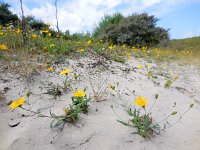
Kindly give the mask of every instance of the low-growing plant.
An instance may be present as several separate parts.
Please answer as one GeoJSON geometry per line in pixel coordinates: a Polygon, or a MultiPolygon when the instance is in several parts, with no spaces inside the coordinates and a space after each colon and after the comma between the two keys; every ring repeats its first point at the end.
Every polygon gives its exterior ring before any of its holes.
{"type": "MultiPolygon", "coordinates": [[[[64,108],[64,114],[62,115],[57,115],[51,112],[51,109],[50,111],[50,115],[45,115],[43,114],[39,111],[35,111],[31,110],[30,105],[31,104],[29,104],[29,108],[22,106],[25,102],[25,96],[24,96],[20,98],[15,101],[11,102],[11,103],[9,106],[10,110],[13,110],[17,108],[18,107],[24,110],[38,115],[38,117],[45,117],[53,119],[51,123],[50,122],[50,126],[51,128],[58,127],[63,127],[65,123],[71,123],[75,124],[78,119],[78,115],[80,112],[87,113],[88,111],[88,103],[90,100],[90,98],[88,98],[85,92],[86,91],[77,90],[74,92],[74,96],[71,97],[72,101],[72,104],[68,107],[64,108]]],[[[26,97],[28,99],[30,95],[26,97]]],[[[31,102],[27,102],[29,103],[31,102]]]]}
{"type": "Polygon", "coordinates": [[[167,80],[164,86],[166,87],[164,88],[170,88],[173,82],[171,80],[167,80]]]}
{"type": "Polygon", "coordinates": [[[128,123],[124,122],[120,120],[117,121],[123,124],[128,126],[132,126],[137,128],[137,132],[133,132],[136,134],[138,134],[145,138],[149,138],[153,135],[155,134],[159,134],[161,129],[159,124],[155,122],[154,121],[152,117],[150,112],[147,112],[146,108],[145,108],[148,103],[148,100],[145,98],[141,96],[140,96],[135,99],[135,104],[142,108],[142,109],[143,110],[134,108],[134,110],[133,111],[130,107],[127,111],[127,113],[133,118],[131,119],[130,119],[128,123]]]}
{"type": "Polygon", "coordinates": [[[62,71],[61,70],[60,74],[65,76],[63,82],[63,89],[66,90],[71,86],[70,83],[70,81],[68,75],[71,71],[72,70],[66,69],[62,71]]]}
{"type": "Polygon", "coordinates": [[[95,102],[99,102],[105,100],[107,93],[107,86],[105,84],[107,80],[107,79],[100,80],[102,81],[100,82],[95,81],[95,83],[91,81],[93,80],[89,77],[90,85],[92,92],[92,98],[93,98],[95,102]]]}
{"type": "Polygon", "coordinates": [[[81,109],[79,110],[83,112],[83,113],[87,113],[88,111],[88,103],[90,100],[90,98],[88,98],[85,92],[85,91],[80,90],[76,90],[74,93],[73,97],[72,98],[72,103],[77,109],[81,109]]]}
{"type": "MultiPolygon", "coordinates": [[[[127,107],[127,104],[123,105],[125,107],[128,114],[132,118],[127,122],[123,121],[120,119],[116,120],[119,122],[124,125],[133,127],[137,129],[137,131],[132,133],[133,134],[138,134],[143,137],[151,139],[150,138],[155,135],[160,134],[161,131],[163,131],[168,128],[173,126],[179,122],[183,117],[193,106],[193,104],[190,104],[189,108],[183,113],[182,113],[176,122],[172,124],[169,123],[168,120],[171,117],[177,115],[178,112],[176,111],[171,112],[169,115],[162,120],[160,121],[156,121],[152,116],[152,109],[155,105],[158,100],[158,94],[155,95],[155,99],[154,102],[150,108],[148,109],[145,107],[149,104],[147,103],[150,101],[142,96],[136,96],[134,90],[133,92],[128,89],[127,90],[135,96],[134,104],[137,106],[139,106],[139,108],[135,107],[133,108],[130,106],[127,107]]],[[[116,96],[121,100],[124,101],[124,100],[121,95],[120,91],[116,89],[116,87],[110,84],[109,87],[114,91],[116,96]]],[[[112,109],[114,110],[113,107],[112,105],[112,109]]]]}

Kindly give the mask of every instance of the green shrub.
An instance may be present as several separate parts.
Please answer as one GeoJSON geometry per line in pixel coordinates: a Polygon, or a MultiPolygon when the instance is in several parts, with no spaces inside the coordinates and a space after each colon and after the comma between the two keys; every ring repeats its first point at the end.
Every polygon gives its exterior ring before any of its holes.
{"type": "Polygon", "coordinates": [[[109,26],[114,26],[119,24],[120,21],[124,19],[124,16],[123,15],[119,13],[116,13],[112,15],[105,15],[101,20],[99,23],[99,24],[94,30],[94,34],[92,35],[96,38],[101,37],[101,35],[104,31],[105,29],[111,27],[109,26]]]}
{"type": "Polygon", "coordinates": [[[134,14],[124,18],[122,17],[115,22],[107,23],[109,19],[106,18],[116,18],[116,15],[105,17],[100,23],[94,34],[98,31],[98,38],[104,40],[108,39],[110,41],[114,44],[126,44],[132,46],[153,46],[158,44],[162,42],[163,41],[168,41],[169,39],[168,30],[164,29],[160,27],[156,27],[156,22],[159,20],[153,16],[149,16],[148,14],[145,13],[141,14],[134,14]],[[104,26],[100,25],[104,23],[104,26]]]}
{"type": "Polygon", "coordinates": [[[0,1],[0,25],[6,26],[5,25],[11,22],[14,23],[18,21],[19,19],[17,15],[12,13],[13,12],[9,10],[10,6],[8,3],[5,3],[0,1]]]}

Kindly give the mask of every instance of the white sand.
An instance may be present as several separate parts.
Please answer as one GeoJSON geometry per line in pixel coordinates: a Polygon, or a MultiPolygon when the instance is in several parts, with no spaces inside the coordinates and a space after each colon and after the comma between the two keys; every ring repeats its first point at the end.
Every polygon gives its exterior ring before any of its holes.
{"type": "MultiPolygon", "coordinates": [[[[150,105],[153,103],[154,95],[158,93],[159,97],[158,102],[153,109],[153,116],[155,121],[159,121],[167,115],[176,110],[180,113],[185,111],[192,102],[195,105],[184,117],[181,122],[149,140],[144,139],[138,135],[130,134],[136,130],[136,129],[122,125],[115,120],[119,119],[109,106],[113,105],[115,111],[124,121],[128,121],[129,117],[121,105],[121,101],[109,95],[105,96],[106,100],[96,103],[91,101],[88,115],[81,114],[76,126],[66,124],[63,130],[54,140],[52,144],[50,142],[57,133],[57,130],[49,128],[49,125],[52,120],[48,118],[38,118],[36,115],[28,117],[21,117],[21,113],[27,115],[28,113],[23,111],[18,108],[14,112],[10,112],[6,104],[12,100],[14,100],[25,93],[25,82],[20,80],[16,76],[6,73],[0,73],[0,91],[7,87],[11,88],[5,94],[6,99],[0,102],[2,104],[0,107],[0,150],[69,150],[73,149],[82,150],[127,150],[131,149],[138,150],[178,150],[200,150],[200,75],[199,70],[196,66],[186,65],[181,66],[176,63],[172,67],[164,63],[158,64],[150,64],[154,66],[153,70],[154,74],[159,74],[157,79],[148,78],[145,74],[147,73],[146,68],[138,69],[131,69],[140,64],[144,65],[147,64],[144,60],[131,60],[124,65],[119,63],[114,62],[106,64],[108,68],[99,72],[99,68],[103,69],[103,67],[91,68],[91,64],[96,60],[88,57],[77,60],[69,60],[69,64],[57,65],[57,71],[61,68],[69,68],[81,75],[82,81],[73,87],[82,87],[87,86],[87,93],[91,94],[91,89],[89,85],[88,74],[90,71],[92,73],[91,77],[94,83],[107,79],[106,84],[120,82],[120,89],[124,89],[127,87],[132,90],[135,90],[137,95],[142,95],[150,100],[150,105]],[[169,89],[164,88],[165,78],[162,73],[168,76],[173,77],[180,73],[179,78],[176,80],[169,89]],[[16,118],[21,121],[19,125],[12,128],[8,126],[12,119],[16,120],[16,118]],[[168,69],[163,69],[163,65],[167,65],[168,69]],[[175,101],[178,106],[172,107],[175,101]],[[159,87],[153,83],[160,83],[159,87]],[[6,78],[8,81],[4,82],[6,78]]],[[[32,109],[36,110],[40,108],[44,114],[49,114],[49,107],[53,106],[51,111],[58,114],[63,113],[63,107],[71,103],[70,96],[71,98],[73,90],[67,94],[62,95],[59,100],[51,100],[52,97],[46,94],[41,94],[45,91],[40,91],[39,87],[41,86],[42,76],[48,74],[42,71],[41,75],[37,75],[33,77],[34,81],[31,84],[31,92],[33,92],[30,99],[32,109]]],[[[133,105],[134,96],[123,96],[129,103],[133,105]]],[[[175,118],[169,121],[175,121],[175,118]]]]}

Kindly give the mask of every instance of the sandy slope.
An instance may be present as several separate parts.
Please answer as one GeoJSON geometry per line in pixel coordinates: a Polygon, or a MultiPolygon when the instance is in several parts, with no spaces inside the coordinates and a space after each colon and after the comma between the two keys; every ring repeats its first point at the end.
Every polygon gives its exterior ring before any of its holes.
{"type": "MultiPolygon", "coordinates": [[[[124,65],[118,63],[112,62],[105,63],[105,67],[99,66],[95,66],[96,59],[87,57],[79,60],[67,60],[69,63],[57,65],[57,72],[61,68],[69,68],[80,74],[82,81],[73,87],[88,87],[88,95],[92,92],[89,84],[88,75],[90,72],[92,82],[97,83],[105,80],[105,87],[109,83],[120,82],[120,89],[124,89],[127,87],[132,90],[135,90],[137,95],[141,95],[149,99],[151,105],[155,94],[159,94],[159,101],[154,108],[153,115],[156,121],[160,121],[165,116],[175,110],[182,112],[188,108],[190,103],[194,103],[195,107],[183,118],[182,122],[155,137],[150,140],[146,140],[139,136],[131,134],[135,129],[124,126],[116,121],[119,115],[126,122],[129,117],[126,113],[121,105],[122,102],[114,97],[107,95],[104,98],[105,101],[97,102],[91,102],[88,115],[82,114],[76,126],[66,124],[63,130],[54,140],[51,145],[51,141],[58,131],[49,127],[51,119],[45,118],[39,118],[35,116],[18,109],[13,112],[9,111],[6,105],[10,100],[13,100],[24,94],[26,90],[24,81],[11,74],[5,73],[0,73],[0,91],[7,87],[11,88],[5,94],[6,98],[4,101],[0,101],[1,105],[0,110],[0,150],[25,150],[29,149],[34,150],[64,150],[68,149],[89,150],[122,150],[126,149],[143,150],[163,150],[176,149],[185,150],[189,149],[196,150],[200,150],[200,89],[200,76],[199,69],[195,66],[181,66],[175,63],[172,68],[167,64],[151,64],[153,67],[152,72],[157,75],[157,79],[148,78],[145,74],[147,73],[146,68],[138,69],[133,68],[140,64],[144,65],[148,63],[143,60],[137,60],[134,58],[124,65]],[[179,79],[176,80],[169,89],[164,88],[165,80],[165,76],[175,77],[173,76],[179,73],[179,79]],[[13,128],[9,127],[8,124],[13,121],[10,119],[21,121],[19,125],[13,128]],[[110,109],[112,104],[116,114],[110,109]],[[21,117],[22,114],[29,115],[28,117],[21,117]],[[172,107],[175,101],[177,107],[172,107]]],[[[34,76],[31,85],[31,90],[33,93],[30,98],[31,100],[31,106],[33,110],[41,109],[43,113],[48,114],[51,106],[53,112],[58,114],[63,112],[63,107],[70,103],[70,96],[72,96],[72,91],[62,95],[59,100],[52,100],[52,97],[46,94],[40,94],[44,92],[39,89],[41,85],[42,77],[48,73],[43,72],[34,76]]],[[[131,105],[135,97],[126,95],[124,97],[131,105]]],[[[171,119],[172,122],[176,120],[171,119]]]]}

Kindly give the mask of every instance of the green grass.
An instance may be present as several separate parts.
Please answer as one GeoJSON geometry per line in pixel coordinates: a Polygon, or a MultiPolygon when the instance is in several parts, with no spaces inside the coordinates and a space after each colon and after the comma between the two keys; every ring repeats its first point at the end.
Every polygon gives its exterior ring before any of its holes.
{"type": "MultiPolygon", "coordinates": [[[[200,37],[196,37],[178,40],[171,40],[167,46],[162,46],[151,48],[144,47],[140,48],[131,47],[126,45],[114,45],[110,43],[96,40],[86,35],[75,35],[78,37],[73,38],[62,36],[59,37],[55,36],[43,36],[33,32],[29,31],[28,34],[28,38],[29,40],[27,45],[24,45],[22,35],[21,33],[16,33],[17,29],[13,30],[0,30],[1,35],[0,36],[0,44],[5,44],[8,48],[8,50],[0,50],[0,60],[13,60],[11,57],[10,59],[6,56],[14,56],[12,55],[21,56],[17,60],[24,60],[23,56],[28,58],[27,59],[33,58],[37,58],[37,55],[53,55],[57,56],[52,58],[55,58],[71,54],[72,53],[76,53],[81,54],[78,56],[86,56],[92,50],[98,54],[103,56],[106,58],[111,59],[118,62],[124,63],[126,60],[131,59],[131,56],[147,58],[148,60],[167,61],[179,61],[186,63],[191,63],[200,64],[200,59],[199,61],[200,53],[200,37]],[[37,34],[37,38],[33,38],[33,34],[37,34]],[[25,51],[25,53],[22,52],[25,51]]],[[[39,62],[36,59],[35,62],[39,62]]]]}
{"type": "Polygon", "coordinates": [[[191,37],[193,38],[179,39],[175,39],[170,41],[166,48],[180,50],[189,50],[196,51],[200,51],[200,37],[191,37]]]}

